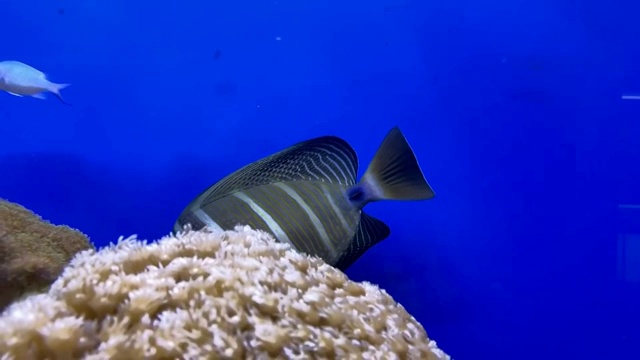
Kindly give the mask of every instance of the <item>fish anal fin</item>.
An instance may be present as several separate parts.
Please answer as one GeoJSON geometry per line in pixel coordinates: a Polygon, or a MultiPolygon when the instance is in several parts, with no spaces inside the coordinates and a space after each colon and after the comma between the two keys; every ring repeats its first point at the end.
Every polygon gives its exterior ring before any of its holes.
{"type": "Polygon", "coordinates": [[[386,238],[390,235],[390,229],[385,223],[380,220],[366,214],[362,211],[360,221],[355,234],[351,242],[334,266],[343,271],[349,267],[369,249],[373,246],[386,238]]]}
{"type": "Polygon", "coordinates": [[[46,96],[42,93],[37,93],[30,96],[34,97],[32,98],[42,99],[46,99],[46,96]]]}
{"type": "Polygon", "coordinates": [[[406,139],[398,127],[394,127],[387,135],[378,149],[360,183],[367,188],[367,201],[384,200],[423,200],[433,198],[435,194],[423,175],[414,153],[406,139]]]}

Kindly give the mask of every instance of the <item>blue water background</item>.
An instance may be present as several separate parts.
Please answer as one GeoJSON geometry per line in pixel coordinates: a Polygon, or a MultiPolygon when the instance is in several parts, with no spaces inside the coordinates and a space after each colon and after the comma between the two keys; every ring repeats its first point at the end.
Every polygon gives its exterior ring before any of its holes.
{"type": "Polygon", "coordinates": [[[640,101],[621,100],[622,93],[640,93],[640,29],[637,25],[640,3],[557,0],[528,1],[426,0],[315,1],[285,0],[220,1],[146,1],[2,0],[0,60],[20,60],[46,72],[51,80],[73,84],[62,92],[71,108],[51,96],[45,101],[0,93],[0,197],[22,204],[54,223],[68,224],[85,232],[100,247],[125,234],[153,240],[168,233],[181,209],[202,190],[239,167],[307,138],[330,134],[346,138],[359,153],[361,174],[387,131],[397,124],[405,133],[438,196],[425,202],[381,202],[367,206],[367,211],[390,225],[393,234],[362,257],[347,273],[354,279],[375,282],[385,289],[424,325],[430,336],[456,359],[639,359],[640,280],[624,272],[637,272],[640,255],[621,245],[620,234],[640,233],[640,211],[620,204],[640,204],[640,101]]]}

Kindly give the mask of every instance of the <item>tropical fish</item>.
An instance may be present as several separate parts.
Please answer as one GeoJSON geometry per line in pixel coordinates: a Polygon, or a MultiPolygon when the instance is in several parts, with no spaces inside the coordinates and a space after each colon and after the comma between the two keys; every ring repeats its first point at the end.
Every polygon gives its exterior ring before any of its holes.
{"type": "Polygon", "coordinates": [[[190,229],[197,230],[207,227],[214,230],[227,230],[239,225],[246,225],[271,233],[278,241],[288,243],[300,252],[321,257],[327,263],[343,270],[347,268],[370,248],[390,235],[390,228],[381,221],[363,212],[362,207],[371,202],[381,200],[421,200],[433,198],[435,194],[425,178],[410,146],[399,128],[395,127],[386,136],[360,181],[356,183],[358,167],[357,155],[351,146],[343,139],[333,136],[324,136],[298,143],[284,150],[245,166],[224,178],[203,192],[186,207],[174,225],[174,232],[190,229]]]}
{"type": "Polygon", "coordinates": [[[45,99],[43,92],[51,92],[62,102],[68,105],[61,96],[60,91],[71,84],[61,84],[50,82],[44,73],[30,66],[18,61],[2,61],[0,64],[0,90],[4,90],[10,94],[17,96],[31,96],[40,99],[45,99]]]}

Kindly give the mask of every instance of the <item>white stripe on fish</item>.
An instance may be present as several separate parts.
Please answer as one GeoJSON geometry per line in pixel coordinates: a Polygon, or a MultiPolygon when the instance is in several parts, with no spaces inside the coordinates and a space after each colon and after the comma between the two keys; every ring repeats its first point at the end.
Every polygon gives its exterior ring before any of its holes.
{"type": "MultiPolygon", "coordinates": [[[[278,183],[272,184],[284,191],[305,211],[307,215],[311,220],[320,238],[326,247],[332,257],[338,257],[340,255],[329,237],[323,224],[314,211],[304,200],[297,192],[284,183],[280,182],[278,183]]],[[[341,212],[336,214],[340,216],[341,212]]]]}
{"type": "Polygon", "coordinates": [[[267,225],[270,229],[273,234],[276,235],[277,239],[283,242],[289,243],[294,249],[297,249],[295,245],[289,238],[285,231],[280,226],[271,216],[270,214],[261,207],[245,194],[242,191],[231,194],[249,206],[267,225]]]}
{"type": "Polygon", "coordinates": [[[68,105],[61,96],[60,91],[71,84],[60,84],[49,81],[44,73],[26,64],[16,61],[2,61],[0,64],[0,89],[16,96],[29,96],[41,99],[45,99],[43,92],[51,92],[62,102],[68,105]]]}

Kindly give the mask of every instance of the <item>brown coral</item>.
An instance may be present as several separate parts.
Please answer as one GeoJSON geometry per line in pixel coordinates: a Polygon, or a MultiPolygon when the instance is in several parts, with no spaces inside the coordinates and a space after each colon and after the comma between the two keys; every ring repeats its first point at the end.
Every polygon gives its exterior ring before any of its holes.
{"type": "Polygon", "coordinates": [[[0,199],[0,290],[0,311],[16,299],[27,294],[44,290],[60,275],[63,269],[77,252],[91,248],[91,244],[85,235],[66,226],[57,226],[45,221],[30,211],[19,205],[0,199]]]}
{"type": "Polygon", "coordinates": [[[100,250],[84,252],[75,257],[47,294],[34,295],[12,305],[0,318],[0,354],[9,359],[179,359],[449,359],[427,336],[422,326],[385,292],[372,284],[352,282],[341,272],[318,259],[298,253],[286,244],[279,243],[266,233],[239,226],[233,232],[193,232],[165,238],[148,245],[133,238],[121,239],[117,244],[100,250]]]}

